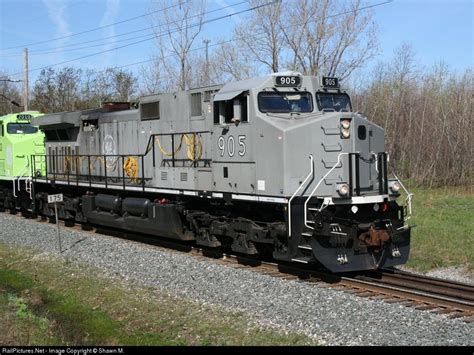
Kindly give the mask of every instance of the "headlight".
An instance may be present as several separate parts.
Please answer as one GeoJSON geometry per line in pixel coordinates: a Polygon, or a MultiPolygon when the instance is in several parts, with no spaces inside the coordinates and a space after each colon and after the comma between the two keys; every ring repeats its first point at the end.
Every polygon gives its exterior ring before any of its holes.
{"type": "Polygon", "coordinates": [[[350,137],[350,127],[351,121],[348,119],[344,119],[340,121],[341,127],[341,131],[342,137],[346,139],[350,137]]]}
{"type": "Polygon", "coordinates": [[[389,187],[392,192],[397,193],[398,193],[401,187],[399,182],[397,181],[390,181],[389,183],[389,187]]]}
{"type": "Polygon", "coordinates": [[[349,192],[349,186],[346,184],[340,184],[339,186],[338,184],[337,192],[342,196],[347,196],[349,192]]]}
{"type": "Polygon", "coordinates": [[[345,129],[349,129],[350,125],[350,120],[342,120],[341,123],[342,128],[345,129]]]}

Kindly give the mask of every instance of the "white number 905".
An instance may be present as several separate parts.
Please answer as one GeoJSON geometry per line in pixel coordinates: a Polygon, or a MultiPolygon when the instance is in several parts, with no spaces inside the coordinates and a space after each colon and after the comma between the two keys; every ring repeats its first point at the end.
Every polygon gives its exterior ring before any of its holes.
{"type": "MultiPolygon", "coordinates": [[[[235,141],[234,137],[231,135],[227,137],[227,142],[226,144],[226,139],[223,135],[218,138],[217,144],[220,151],[220,155],[222,158],[225,154],[226,149],[227,150],[227,154],[232,158],[235,154],[236,149],[235,145],[235,141]]],[[[245,142],[246,136],[244,135],[239,135],[238,138],[238,145],[239,147],[238,152],[239,156],[244,156],[246,152],[246,146],[245,142]]]]}

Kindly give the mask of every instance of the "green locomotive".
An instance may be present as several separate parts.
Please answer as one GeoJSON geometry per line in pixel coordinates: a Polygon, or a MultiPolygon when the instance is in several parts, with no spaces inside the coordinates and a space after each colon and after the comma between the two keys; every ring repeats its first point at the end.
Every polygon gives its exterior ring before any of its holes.
{"type": "Polygon", "coordinates": [[[0,211],[9,208],[12,212],[17,207],[27,207],[31,199],[31,174],[42,175],[45,171],[45,165],[41,162],[37,163],[35,167],[35,172],[32,171],[31,162],[31,155],[45,155],[45,136],[43,132],[39,130],[37,126],[32,125],[31,120],[35,117],[41,116],[42,113],[35,111],[25,111],[25,112],[10,114],[0,117],[0,211]]]}

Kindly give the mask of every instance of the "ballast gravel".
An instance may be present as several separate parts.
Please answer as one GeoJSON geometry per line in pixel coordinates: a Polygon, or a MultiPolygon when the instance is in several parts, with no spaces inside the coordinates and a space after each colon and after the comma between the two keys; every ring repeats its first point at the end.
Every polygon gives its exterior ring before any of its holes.
{"type": "MultiPolygon", "coordinates": [[[[186,254],[107,236],[61,228],[63,252],[60,257],[99,268],[108,277],[124,279],[152,287],[175,296],[233,311],[240,311],[250,316],[256,324],[272,327],[284,332],[296,332],[306,334],[322,345],[474,345],[474,323],[466,323],[458,319],[451,319],[446,316],[386,302],[358,297],[350,294],[297,281],[284,280],[244,269],[232,268],[186,254]]],[[[55,225],[38,222],[0,213],[0,242],[10,246],[30,247],[38,251],[60,255],[55,225]]]]}

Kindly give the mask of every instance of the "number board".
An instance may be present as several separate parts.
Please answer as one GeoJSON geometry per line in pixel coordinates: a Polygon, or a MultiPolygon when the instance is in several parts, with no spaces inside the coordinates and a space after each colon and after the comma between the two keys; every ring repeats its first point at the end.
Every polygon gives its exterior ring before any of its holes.
{"type": "Polygon", "coordinates": [[[323,87],[334,88],[339,88],[339,83],[338,78],[332,77],[323,77],[322,79],[322,83],[323,87]]]}
{"type": "Polygon", "coordinates": [[[63,194],[57,194],[53,195],[48,195],[48,203],[64,202],[63,201],[63,194]]]}
{"type": "Polygon", "coordinates": [[[26,121],[31,122],[32,117],[33,119],[32,115],[28,114],[19,114],[15,117],[17,117],[17,120],[26,121]]]}
{"type": "Polygon", "coordinates": [[[296,76],[276,76],[275,86],[284,87],[295,87],[300,85],[301,81],[300,77],[296,76]]]}

